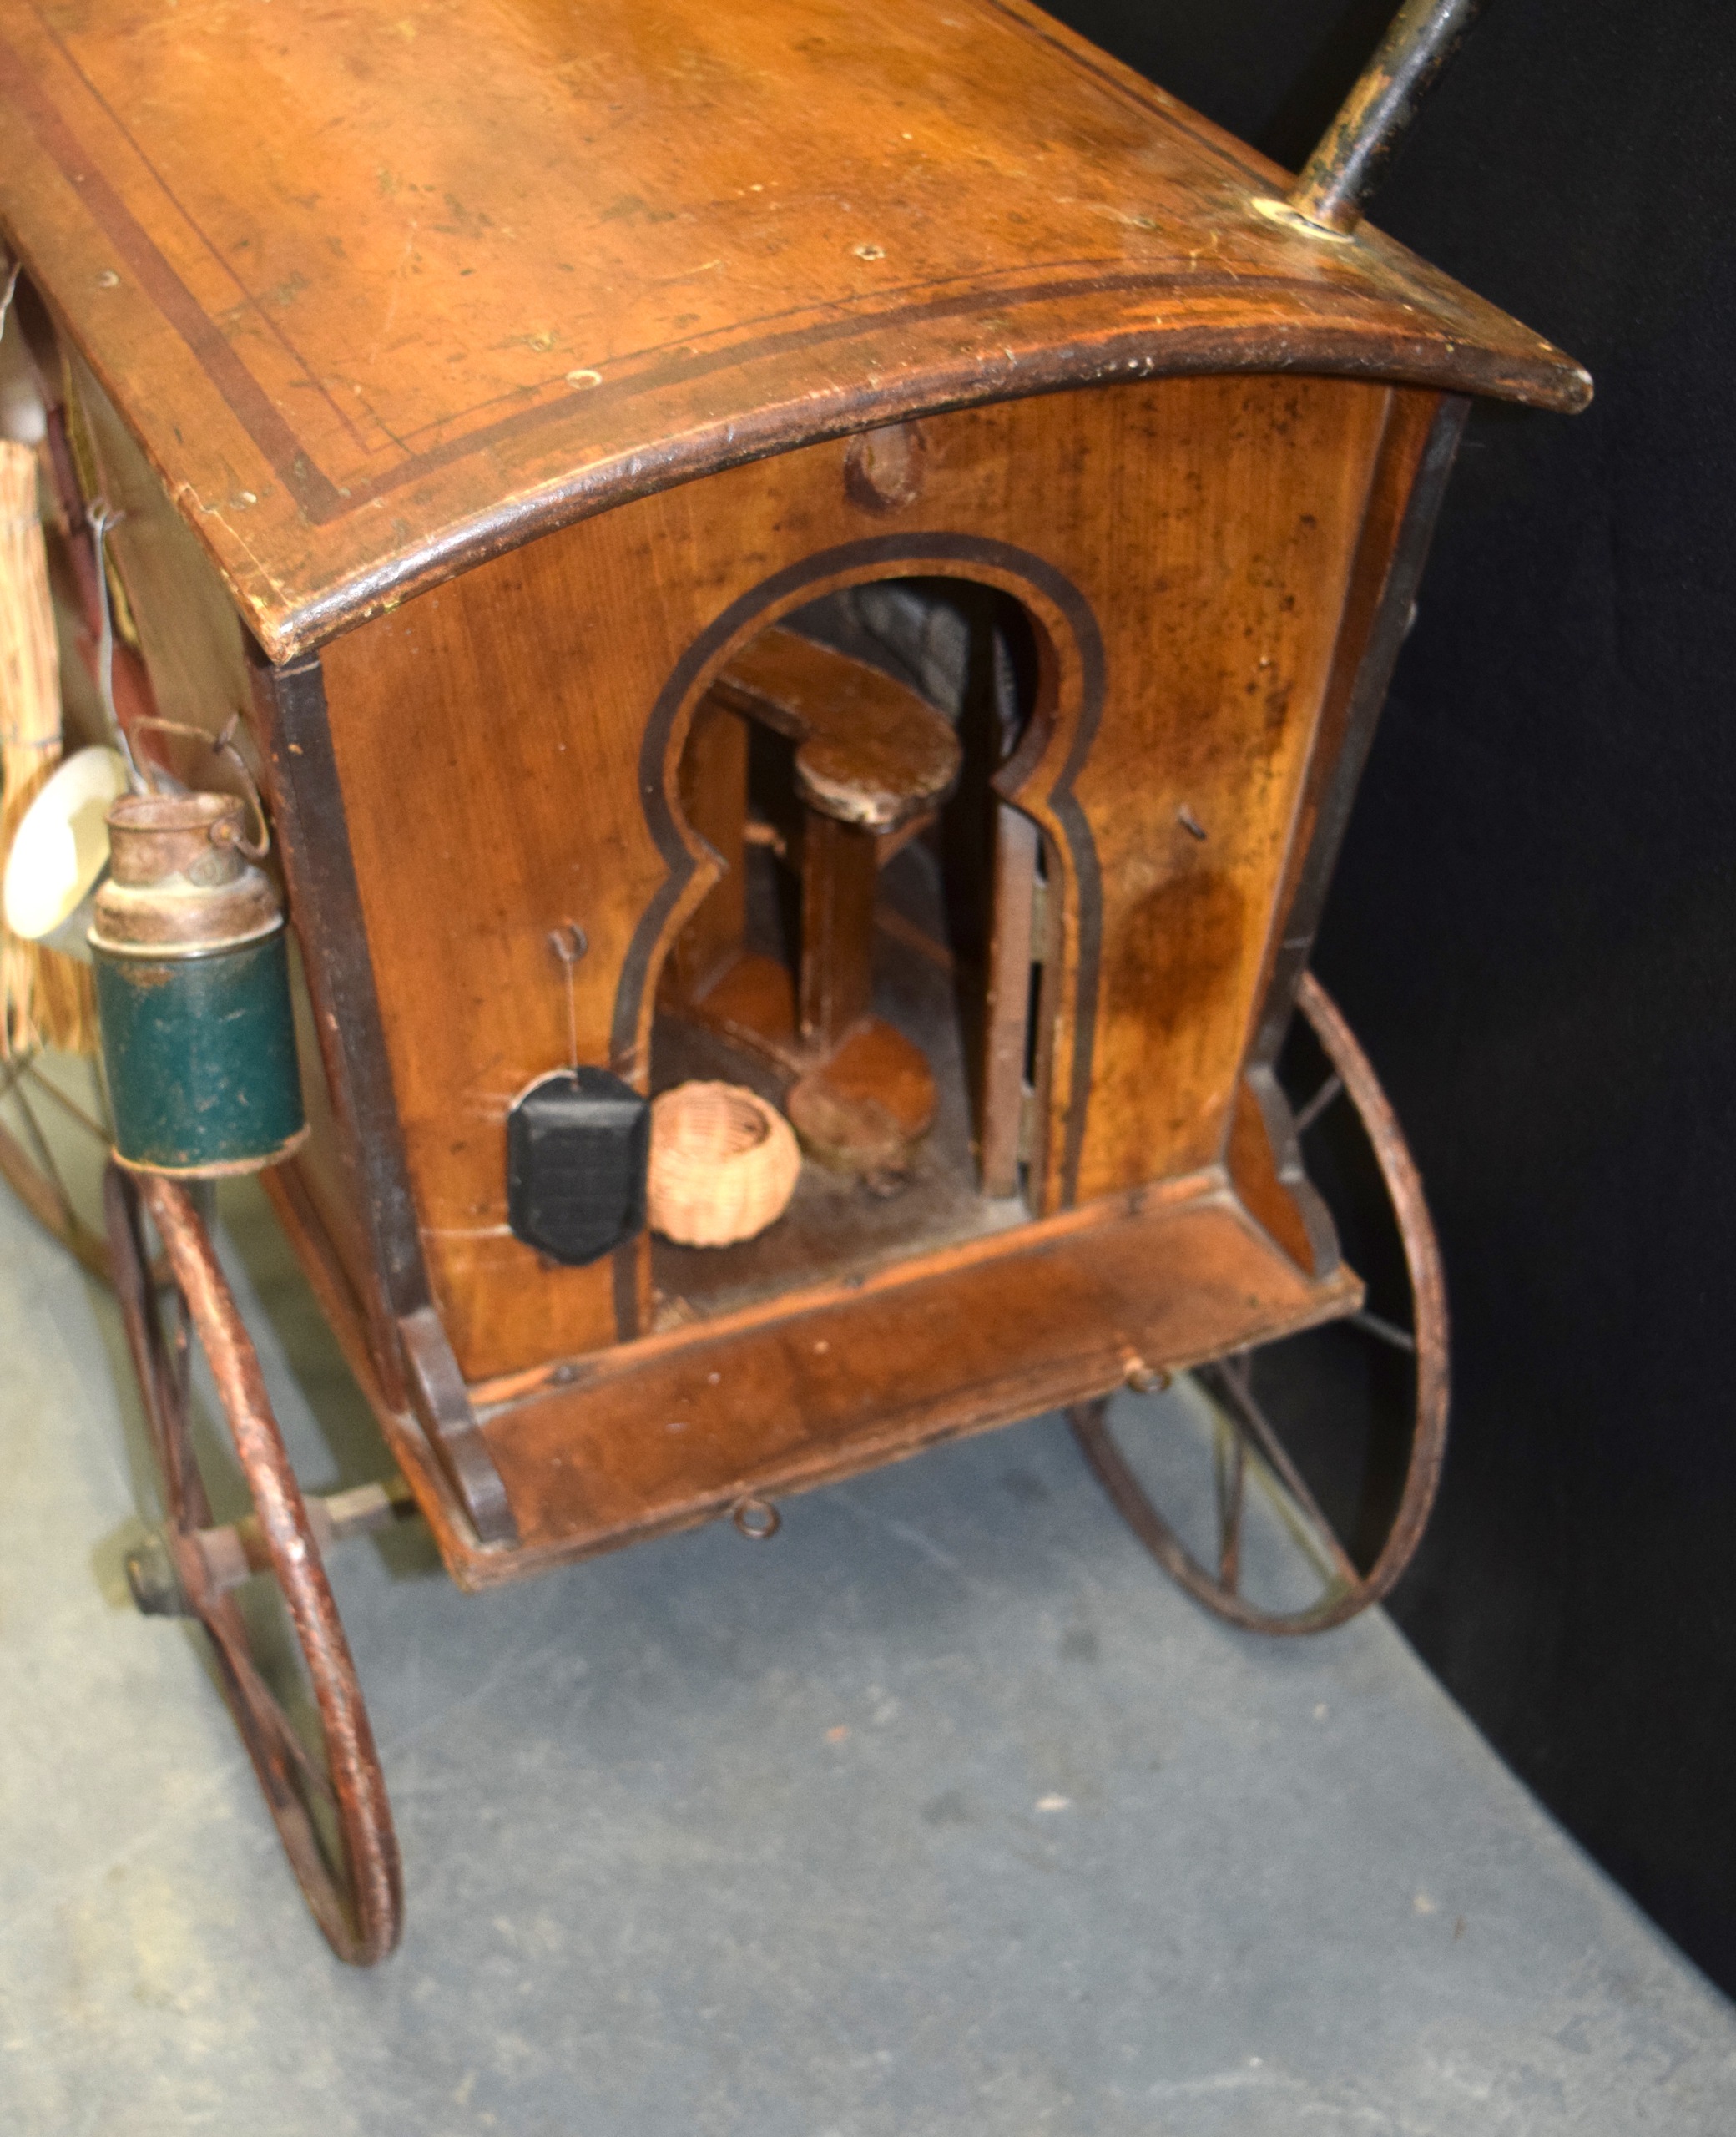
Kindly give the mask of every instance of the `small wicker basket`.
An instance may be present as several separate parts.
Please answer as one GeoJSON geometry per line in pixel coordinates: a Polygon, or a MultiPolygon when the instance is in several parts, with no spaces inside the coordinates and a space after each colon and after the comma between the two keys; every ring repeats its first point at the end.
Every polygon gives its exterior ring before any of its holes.
{"type": "Polygon", "coordinates": [[[756,1236],[783,1214],[793,1194],[802,1161],[790,1123],[770,1104],[747,1089],[715,1082],[689,1082],[664,1093],[653,1101],[648,1177],[649,1220],[652,1229],[671,1241],[687,1245],[716,1246],[737,1243],[756,1236]]]}

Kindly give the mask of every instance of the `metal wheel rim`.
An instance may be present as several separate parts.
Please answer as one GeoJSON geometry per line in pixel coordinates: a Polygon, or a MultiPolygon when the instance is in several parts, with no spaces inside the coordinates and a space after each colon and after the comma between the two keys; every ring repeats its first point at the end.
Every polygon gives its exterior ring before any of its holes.
{"type": "Polygon", "coordinates": [[[357,1967],[375,1964],[396,1948],[403,1917],[401,1868],[388,1797],[355,1668],[304,1503],[267,1399],[255,1353],[195,1206],[180,1183],[109,1165],[103,1188],[114,1276],[163,1484],[170,1546],[183,1592],[210,1641],[221,1685],[291,1867],[315,1918],[338,1958],[357,1967]],[[188,1396],[191,1334],[205,1351],[290,1624],[318,1705],[326,1742],[326,1767],[313,1759],[255,1664],[245,1619],[233,1596],[213,1589],[197,1538],[213,1517],[191,1441],[188,1396]],[[164,1243],[179,1312],[165,1317],[147,1265],[142,1218],[147,1210],[164,1243]],[[329,1861],[305,1796],[309,1788],[330,1808],[345,1857],[340,1870],[329,1861]]]}
{"type": "MultiPolygon", "coordinates": [[[[1107,1420],[1108,1397],[1074,1407],[1067,1415],[1088,1463],[1135,1535],[1169,1575],[1204,1607],[1244,1629],[1276,1635],[1309,1634],[1342,1624],[1388,1594],[1410,1564],[1436,1497],[1445,1452],[1449,1402],[1450,1331],[1442,1260],[1416,1164],[1375,1072],[1334,1001],[1311,973],[1303,974],[1297,1003],[1360,1119],[1380,1170],[1400,1233],[1412,1293],[1416,1387],[1411,1452],[1398,1507],[1383,1546],[1366,1575],[1358,1574],[1286,1455],[1274,1463],[1271,1447],[1261,1443],[1255,1451],[1276,1473],[1339,1572],[1338,1584],[1310,1608],[1294,1613],[1267,1611],[1247,1601],[1225,1578],[1232,1565],[1214,1574],[1197,1559],[1154,1506],[1113,1436],[1107,1420]]],[[[1237,1454],[1234,1488],[1239,1491],[1249,1442],[1245,1416],[1229,1419],[1237,1454]]],[[[1212,1368],[1222,1386],[1226,1367],[1212,1368]]]]}

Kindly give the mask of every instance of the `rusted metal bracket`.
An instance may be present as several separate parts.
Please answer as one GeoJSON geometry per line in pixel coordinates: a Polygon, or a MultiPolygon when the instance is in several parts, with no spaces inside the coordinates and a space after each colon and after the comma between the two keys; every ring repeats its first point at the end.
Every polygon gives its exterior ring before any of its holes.
{"type": "Polygon", "coordinates": [[[482,1434],[437,1308],[429,1304],[399,1316],[397,1322],[415,1411],[482,1543],[516,1544],[520,1539],[517,1523],[502,1480],[482,1434]]]}

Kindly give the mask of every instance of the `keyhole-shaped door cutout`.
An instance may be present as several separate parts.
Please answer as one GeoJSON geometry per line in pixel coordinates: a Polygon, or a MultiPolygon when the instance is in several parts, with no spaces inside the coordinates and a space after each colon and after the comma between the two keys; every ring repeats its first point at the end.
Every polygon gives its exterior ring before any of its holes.
{"type": "MultiPolygon", "coordinates": [[[[897,580],[845,589],[767,629],[732,657],[696,713],[680,768],[680,799],[689,822],[722,864],[719,879],[674,943],[661,975],[653,1084],[703,1071],[752,1083],[789,1113],[810,1159],[792,1217],[802,1235],[803,1201],[825,1205],[828,1238],[806,1241],[829,1264],[865,1229],[906,1247],[1024,1215],[1022,1168],[1042,1053],[1033,974],[1043,958],[1042,840],[1034,823],[997,797],[992,779],[1016,748],[1035,686],[1029,626],[1016,601],[968,581],[897,580]]],[[[757,1255],[777,1258],[770,1236],[757,1255]]]]}

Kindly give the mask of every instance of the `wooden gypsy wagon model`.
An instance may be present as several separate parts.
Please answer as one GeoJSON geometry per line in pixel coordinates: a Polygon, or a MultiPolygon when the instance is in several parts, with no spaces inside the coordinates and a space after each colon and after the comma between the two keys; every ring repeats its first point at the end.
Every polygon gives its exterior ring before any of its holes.
{"type": "MultiPolygon", "coordinates": [[[[143,944],[173,978],[169,935],[108,939],[127,897],[149,920],[194,885],[287,902],[300,1096],[265,1147],[189,1157],[128,1147],[107,1189],[113,1273],[164,1476],[162,1549],[134,1564],[146,1607],[200,1619],[298,1874],[346,1958],[381,1958],[401,1915],[396,1850],[373,1742],[320,1561],[320,1545],[391,1508],[397,1483],[330,1501],[303,1500],[209,1237],[198,1180],[272,1161],[264,1180],[452,1576],[467,1589],[731,1513],[749,1533],[790,1493],[1057,1404],[1069,1407],[1088,1456],[1162,1561],[1237,1622],[1269,1630],[1337,1623],[1387,1589],[1414,1546],[1435,1487],[1446,1407],[1445,1306],[1415,1170],[1363,1055],[1305,968],[1326,884],[1471,395],[1571,411],[1588,381],[1549,346],[1359,221],[1373,168],[1469,8],[1415,0],[1300,184],[1019,0],[407,0],[407,10],[0,0],[0,237],[23,270],[11,315],[43,411],[44,513],[84,635],[113,656],[108,696],[137,790],[116,803],[98,979],[143,944]],[[1315,1507],[1244,1371],[1254,1347],[1364,1307],[1274,1073],[1299,1006],[1360,1114],[1403,1235],[1418,1421],[1384,1544],[1355,1559],[1325,1536],[1320,1599],[1284,1616],[1238,1585],[1244,1458],[1276,1477],[1305,1515],[1315,1507]],[[1223,1549],[1190,1557],[1107,1432],[1108,1393],[1214,1373],[1234,1437],[1223,1549]],[[702,1201],[763,1143],[788,1152],[787,1208],[712,1245],[658,1212],[659,1164],[690,1160],[702,1201]],[[324,1727],[318,1755],[300,1744],[249,1649],[235,1590],[275,1577],[307,1660],[324,1727]],[[188,1424],[189,1330],[207,1358],[254,1498],[245,1520],[216,1524],[188,1424]],[[651,1101],[711,1086],[694,1139],[651,1101]],[[269,836],[225,798],[257,784],[269,836]]],[[[220,1092],[199,1048],[220,1018],[189,1016],[185,1068],[118,1069],[118,1109],[246,1113],[254,1064],[220,1092]]]]}

